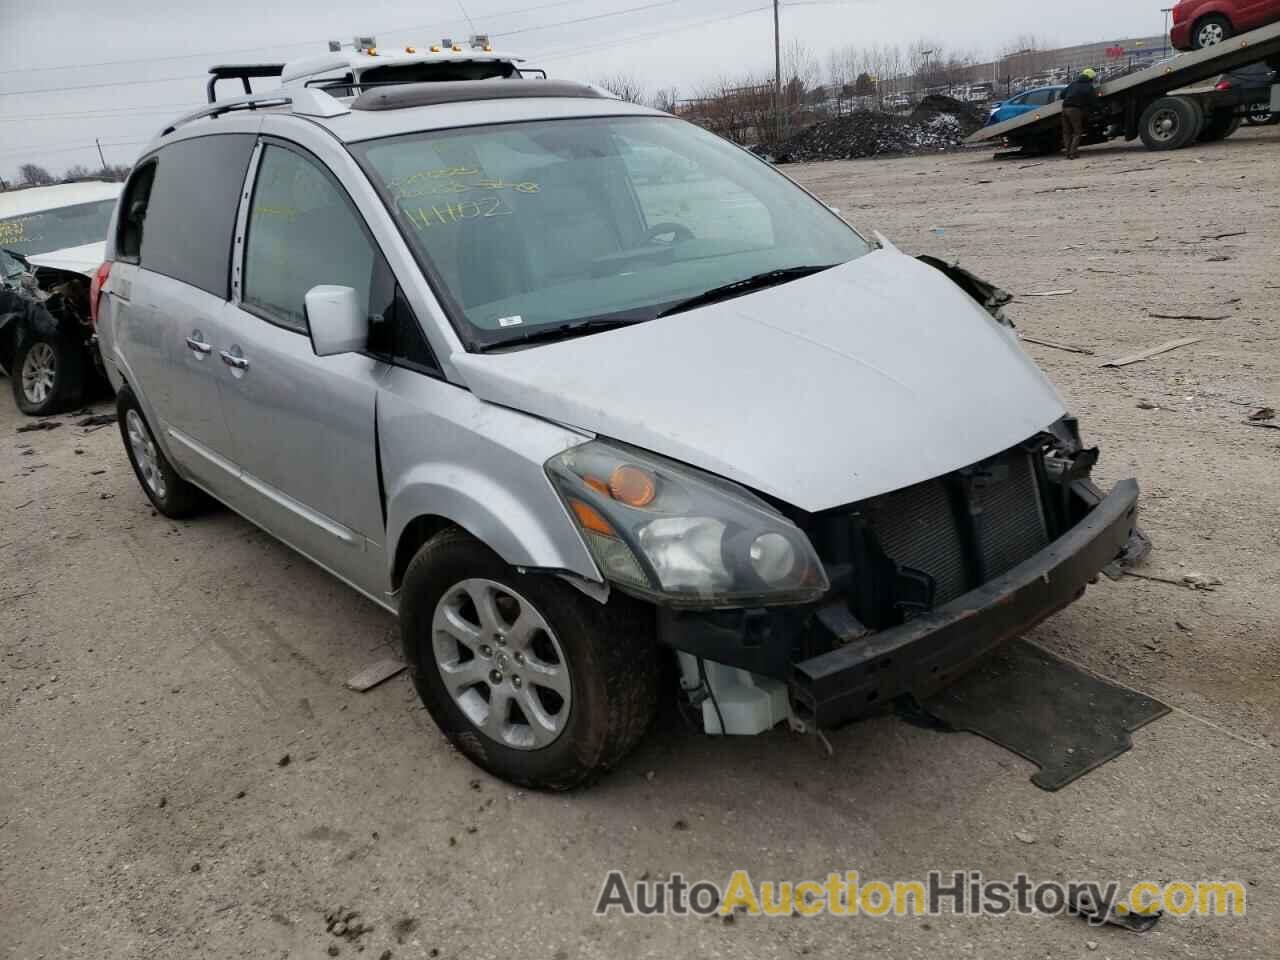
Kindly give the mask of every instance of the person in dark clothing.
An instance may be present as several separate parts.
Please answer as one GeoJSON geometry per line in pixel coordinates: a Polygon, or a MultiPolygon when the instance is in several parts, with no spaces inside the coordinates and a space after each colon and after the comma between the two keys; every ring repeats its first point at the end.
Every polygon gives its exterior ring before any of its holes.
{"type": "Polygon", "coordinates": [[[1097,106],[1097,92],[1094,82],[1097,75],[1093,69],[1089,68],[1084,70],[1078,78],[1068,86],[1063,95],[1063,136],[1067,160],[1079,158],[1079,146],[1084,135],[1088,116],[1097,106]]]}

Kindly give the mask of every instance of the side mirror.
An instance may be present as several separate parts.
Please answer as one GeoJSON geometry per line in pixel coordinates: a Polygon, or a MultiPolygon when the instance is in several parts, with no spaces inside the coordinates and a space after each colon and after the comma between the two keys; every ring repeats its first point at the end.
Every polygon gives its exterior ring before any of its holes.
{"type": "Polygon", "coordinates": [[[309,289],[304,298],[305,310],[313,351],[318,356],[323,357],[361,351],[367,346],[369,325],[367,315],[359,303],[356,291],[349,286],[319,285],[309,289]]]}

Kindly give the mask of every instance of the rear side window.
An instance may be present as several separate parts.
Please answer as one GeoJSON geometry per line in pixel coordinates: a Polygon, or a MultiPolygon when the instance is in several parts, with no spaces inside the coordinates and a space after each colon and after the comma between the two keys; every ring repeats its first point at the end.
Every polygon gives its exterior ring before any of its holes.
{"type": "Polygon", "coordinates": [[[282,147],[268,144],[260,161],[248,220],[242,302],[276,324],[303,332],[307,330],[304,301],[306,292],[316,285],[329,284],[353,287],[367,314],[384,313],[386,302],[370,304],[376,269],[381,274],[382,263],[359,218],[343,191],[324,170],[300,154],[282,147]]]}
{"type": "Polygon", "coordinates": [[[116,254],[119,259],[136,264],[140,259],[143,225],[156,170],[156,162],[153,158],[135,171],[123,196],[118,226],[116,254]]]}
{"type": "Polygon", "coordinates": [[[155,163],[153,179],[141,224],[141,267],[184,282],[224,299],[229,299],[230,261],[239,197],[255,142],[254,135],[222,134],[183,141],[161,148],[155,163]]]}

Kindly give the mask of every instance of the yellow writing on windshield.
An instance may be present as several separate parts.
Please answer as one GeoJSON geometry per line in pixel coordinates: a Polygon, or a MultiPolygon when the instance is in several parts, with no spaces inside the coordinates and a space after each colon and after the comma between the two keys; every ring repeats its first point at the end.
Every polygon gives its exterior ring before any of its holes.
{"type": "Polygon", "coordinates": [[[444,182],[423,182],[411,185],[411,189],[401,189],[394,186],[392,190],[393,198],[398,201],[425,197],[467,193],[471,191],[491,191],[510,190],[526,194],[540,193],[541,185],[533,181],[509,182],[501,178],[484,178],[474,182],[467,182],[455,179],[444,182]]]}
{"type": "Polygon", "coordinates": [[[493,196],[469,200],[410,208],[405,207],[401,210],[414,226],[419,231],[475,220],[512,215],[512,211],[499,196],[493,196]]]}
{"type": "Polygon", "coordinates": [[[270,216],[279,217],[291,222],[295,219],[298,214],[296,209],[291,207],[262,205],[255,205],[252,212],[255,217],[266,217],[270,216]]]}
{"type": "Polygon", "coordinates": [[[14,219],[6,221],[0,221],[0,244],[8,244],[21,242],[27,239],[25,229],[26,219],[14,219]]]}

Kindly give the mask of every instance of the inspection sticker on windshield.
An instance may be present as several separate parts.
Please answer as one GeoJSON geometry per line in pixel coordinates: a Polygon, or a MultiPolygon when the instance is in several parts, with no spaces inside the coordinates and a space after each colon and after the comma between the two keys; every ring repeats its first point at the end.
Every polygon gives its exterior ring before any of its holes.
{"type": "Polygon", "coordinates": [[[519,325],[523,323],[523,319],[521,315],[516,315],[497,319],[499,326],[504,328],[519,325]]]}

